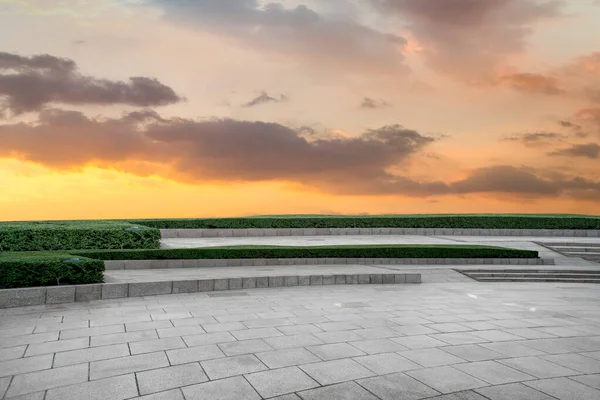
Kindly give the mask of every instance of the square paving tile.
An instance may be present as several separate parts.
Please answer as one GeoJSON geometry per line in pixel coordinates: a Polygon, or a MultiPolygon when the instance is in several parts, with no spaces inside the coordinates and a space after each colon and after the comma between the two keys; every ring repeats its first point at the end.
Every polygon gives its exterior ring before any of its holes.
{"type": "Polygon", "coordinates": [[[525,381],[525,380],[536,379],[534,377],[494,361],[483,361],[477,362],[453,365],[455,368],[474,376],[491,384],[495,385],[525,381]]]}
{"type": "Polygon", "coordinates": [[[591,374],[590,375],[586,375],[574,376],[568,378],[592,387],[600,390],[600,374],[591,374]]]}
{"type": "Polygon", "coordinates": [[[307,374],[297,367],[288,367],[284,368],[249,374],[245,376],[252,386],[258,391],[260,395],[266,398],[277,396],[318,387],[320,385],[307,375],[307,374]]]}
{"type": "Polygon", "coordinates": [[[433,367],[467,362],[465,360],[449,353],[441,349],[435,348],[431,348],[429,349],[422,349],[399,352],[399,354],[419,364],[424,367],[433,367]]]}
{"type": "Polygon", "coordinates": [[[547,379],[528,382],[524,383],[528,386],[561,400],[597,400],[600,396],[600,391],[578,382],[565,378],[553,378],[551,379],[547,379]]]}
{"type": "Polygon", "coordinates": [[[431,338],[442,341],[447,344],[453,345],[474,344],[488,342],[489,340],[474,335],[473,332],[457,332],[453,333],[445,333],[430,335],[431,338]]]}
{"type": "Polygon", "coordinates": [[[232,377],[232,378],[222,379],[201,384],[183,387],[182,390],[186,400],[260,400],[261,397],[244,377],[232,377]]]}
{"type": "Polygon", "coordinates": [[[245,354],[268,351],[274,349],[263,340],[261,339],[252,339],[250,340],[245,340],[232,342],[222,343],[217,346],[228,356],[231,356],[245,354]]]}
{"type": "Polygon", "coordinates": [[[388,339],[375,339],[371,340],[355,341],[348,343],[351,345],[368,354],[375,354],[389,352],[393,352],[407,350],[407,348],[395,342],[388,339]]]}
{"type": "Polygon", "coordinates": [[[293,348],[291,349],[286,349],[264,352],[255,354],[261,361],[271,369],[297,365],[321,361],[317,356],[305,349],[301,348],[293,348]]]}
{"type": "Polygon", "coordinates": [[[432,388],[442,393],[448,393],[476,388],[489,385],[484,381],[483,381],[449,366],[443,366],[441,367],[428,368],[412,371],[407,371],[406,374],[422,382],[432,388]]]}
{"type": "Polygon", "coordinates": [[[445,351],[468,361],[480,361],[491,360],[495,359],[506,358],[506,356],[496,352],[477,344],[469,344],[465,345],[449,346],[441,348],[445,351]]]}
{"type": "Polygon", "coordinates": [[[300,366],[301,369],[322,385],[326,385],[373,376],[375,374],[358,363],[350,359],[340,360],[328,361],[300,366]]]}
{"type": "Polygon", "coordinates": [[[93,380],[135,372],[139,372],[147,370],[169,366],[168,360],[164,352],[156,352],[144,354],[91,362],[90,365],[90,380],[93,380]]]}
{"type": "Polygon", "coordinates": [[[191,362],[208,360],[212,359],[225,357],[225,355],[217,345],[206,345],[204,346],[197,346],[193,347],[170,350],[166,352],[171,365],[183,364],[191,362]]]}
{"type": "Polygon", "coordinates": [[[359,380],[358,383],[369,391],[374,394],[382,400],[415,400],[432,397],[439,394],[439,392],[424,384],[402,373],[397,373],[389,375],[363,379],[359,380]]]}
{"type": "Polygon", "coordinates": [[[143,395],[158,392],[207,381],[208,379],[206,375],[198,363],[189,363],[142,372],[136,373],[140,394],[143,395]]]}
{"type": "Polygon", "coordinates": [[[413,336],[409,336],[393,338],[389,339],[409,349],[420,349],[438,347],[443,346],[447,346],[447,343],[426,335],[417,335],[413,336]]]}
{"type": "Polygon", "coordinates": [[[309,390],[298,393],[298,394],[302,400],[351,400],[380,400],[355,382],[345,382],[347,383],[342,383],[309,390]]]}
{"type": "Polygon", "coordinates": [[[138,395],[138,391],[134,374],[129,374],[98,380],[48,390],[45,400],[79,400],[83,399],[90,400],[104,400],[108,399],[121,400],[131,398],[138,395]]]}
{"type": "Polygon", "coordinates": [[[549,378],[580,374],[579,372],[548,361],[538,357],[522,357],[516,358],[499,360],[497,361],[510,367],[521,371],[538,378],[549,378]]]}
{"type": "Polygon", "coordinates": [[[13,397],[21,395],[74,384],[86,382],[88,379],[88,368],[87,364],[80,364],[76,365],[28,373],[15,376],[12,381],[5,396],[7,397],[13,397]]]}
{"type": "Polygon", "coordinates": [[[355,361],[361,364],[377,374],[385,374],[417,369],[421,368],[421,366],[396,353],[384,353],[382,354],[371,355],[353,358],[355,361]]]}
{"type": "Polygon", "coordinates": [[[273,349],[280,349],[291,348],[304,347],[313,345],[324,344],[324,342],[311,334],[300,334],[298,335],[280,336],[263,339],[266,343],[270,345],[273,349]]]}
{"type": "Polygon", "coordinates": [[[260,360],[253,355],[243,355],[239,356],[216,359],[207,361],[202,361],[201,364],[206,373],[211,380],[224,378],[232,376],[246,374],[266,370],[267,368],[260,360]]]}
{"type": "Polygon", "coordinates": [[[492,400],[554,400],[554,398],[521,383],[513,383],[476,389],[474,390],[492,400]]]}
{"type": "Polygon", "coordinates": [[[346,343],[336,343],[332,344],[329,344],[314,346],[307,347],[307,350],[314,354],[322,360],[326,361],[330,360],[360,356],[365,355],[365,353],[350,345],[346,343]]]}
{"type": "Polygon", "coordinates": [[[589,374],[600,373],[600,360],[598,360],[578,354],[561,354],[557,355],[553,355],[542,357],[546,360],[565,367],[582,373],[589,374]]]}
{"type": "Polygon", "coordinates": [[[528,346],[523,345],[518,342],[506,341],[508,342],[481,343],[480,346],[491,350],[504,355],[507,357],[521,357],[534,356],[545,355],[546,353],[528,346]]]}

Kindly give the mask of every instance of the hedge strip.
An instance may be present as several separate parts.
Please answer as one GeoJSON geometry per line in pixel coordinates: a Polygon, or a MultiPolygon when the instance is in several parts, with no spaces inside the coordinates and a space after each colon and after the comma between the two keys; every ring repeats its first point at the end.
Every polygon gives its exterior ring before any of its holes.
{"type": "Polygon", "coordinates": [[[103,260],[94,259],[66,254],[27,256],[4,253],[0,255],[0,289],[43,286],[51,286],[61,284],[86,284],[103,282],[105,267],[103,260]]]}
{"type": "Polygon", "coordinates": [[[487,246],[415,245],[365,245],[363,246],[280,246],[209,247],[205,248],[146,250],[114,250],[92,251],[80,251],[70,252],[74,254],[104,260],[134,260],[189,259],[242,259],[265,258],[538,258],[538,252],[534,251],[511,249],[487,246]]]}
{"type": "Polygon", "coordinates": [[[57,221],[51,222],[0,223],[0,251],[33,251],[56,250],[85,249],[158,249],[160,245],[160,230],[153,228],[137,225],[126,222],[89,221],[57,221]]]}
{"type": "Polygon", "coordinates": [[[278,228],[443,228],[466,229],[565,229],[575,230],[600,229],[600,217],[592,216],[565,215],[397,215],[383,216],[287,216],[261,217],[225,218],[183,219],[155,219],[133,220],[129,222],[160,229],[242,229],[255,228],[259,229],[278,228]]]}

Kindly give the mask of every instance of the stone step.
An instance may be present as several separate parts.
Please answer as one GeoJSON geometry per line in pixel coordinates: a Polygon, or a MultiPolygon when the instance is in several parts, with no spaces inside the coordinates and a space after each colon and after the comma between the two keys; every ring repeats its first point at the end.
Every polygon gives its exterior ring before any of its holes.
{"type": "Polygon", "coordinates": [[[537,277],[533,278],[529,277],[516,278],[510,277],[506,278],[498,277],[489,277],[487,278],[478,278],[477,280],[481,282],[553,282],[576,283],[589,283],[600,284],[600,278],[595,279],[587,278],[583,278],[579,279],[575,278],[563,278],[541,277],[537,277]]]}
{"type": "Polygon", "coordinates": [[[580,257],[593,257],[600,256],[600,252],[596,251],[563,251],[562,253],[569,256],[580,257]]]}
{"type": "Polygon", "coordinates": [[[499,259],[489,258],[485,259],[477,258],[464,259],[444,258],[435,259],[417,258],[284,258],[280,259],[200,259],[178,260],[109,260],[105,261],[106,270],[139,269],[203,268],[252,266],[305,265],[554,265],[554,259],[548,258],[511,258],[499,259]]]}
{"type": "Polygon", "coordinates": [[[549,246],[547,247],[551,248],[556,251],[563,252],[593,252],[600,253],[600,247],[586,246],[549,246]]]}
{"type": "Polygon", "coordinates": [[[600,242],[595,242],[597,243],[592,242],[584,243],[569,242],[565,242],[557,243],[559,242],[543,243],[544,242],[540,243],[546,246],[554,248],[561,247],[567,247],[571,248],[572,247],[599,248],[600,246],[600,242]]]}
{"type": "Polygon", "coordinates": [[[474,279],[485,278],[547,278],[558,278],[591,279],[600,279],[600,274],[570,274],[566,273],[562,274],[554,274],[550,273],[546,274],[539,274],[531,273],[533,274],[521,273],[469,273],[468,275],[474,279]]]}
{"type": "Polygon", "coordinates": [[[173,280],[158,280],[147,282],[118,282],[84,285],[72,285],[11,289],[0,289],[0,309],[4,308],[98,300],[173,294],[208,292],[208,296],[220,296],[216,293],[229,290],[244,290],[256,288],[267,288],[301,286],[364,284],[421,284],[421,273],[348,274],[278,275],[274,273],[269,276],[254,276],[207,279],[173,280]]]}

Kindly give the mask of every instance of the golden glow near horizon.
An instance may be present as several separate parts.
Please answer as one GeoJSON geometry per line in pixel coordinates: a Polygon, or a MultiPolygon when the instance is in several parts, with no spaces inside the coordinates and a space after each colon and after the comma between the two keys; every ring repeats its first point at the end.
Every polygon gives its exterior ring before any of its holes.
{"type": "Polygon", "coordinates": [[[262,7],[264,2],[232,1],[232,14],[217,0],[174,2],[163,0],[118,1],[114,0],[80,1],[0,0],[0,220],[239,216],[257,214],[342,213],[475,213],[479,212],[600,214],[600,42],[600,4],[594,1],[507,0],[501,3],[458,1],[452,9],[442,0],[362,0],[336,8],[315,0],[272,0],[281,6],[262,7]],[[17,74],[29,85],[19,88],[12,81],[17,74]],[[47,61],[33,56],[47,54],[47,61]]]}

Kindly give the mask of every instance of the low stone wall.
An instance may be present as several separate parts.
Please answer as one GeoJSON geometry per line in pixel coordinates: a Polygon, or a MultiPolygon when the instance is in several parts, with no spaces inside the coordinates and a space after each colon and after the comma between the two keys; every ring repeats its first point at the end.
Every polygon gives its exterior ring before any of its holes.
{"type": "Polygon", "coordinates": [[[117,270],[189,268],[236,267],[291,265],[554,265],[554,259],[548,258],[480,258],[461,259],[443,258],[427,259],[421,258],[305,258],[283,258],[279,259],[202,259],[180,260],[127,260],[105,261],[106,270],[117,270]]]}
{"type": "Polygon", "coordinates": [[[254,237],[277,236],[311,236],[334,235],[425,235],[429,236],[436,235],[469,236],[521,236],[544,237],[600,237],[600,230],[557,230],[535,229],[463,229],[441,228],[437,229],[427,228],[303,228],[301,229],[161,229],[162,238],[197,238],[220,237],[254,237]]]}
{"type": "Polygon", "coordinates": [[[43,287],[12,289],[0,289],[0,308],[4,308],[90,301],[96,300],[173,294],[235,290],[258,288],[327,285],[358,284],[421,284],[421,273],[391,274],[352,274],[330,275],[304,275],[233,278],[197,280],[168,281],[129,283],[110,283],[83,285],[43,287]]]}

